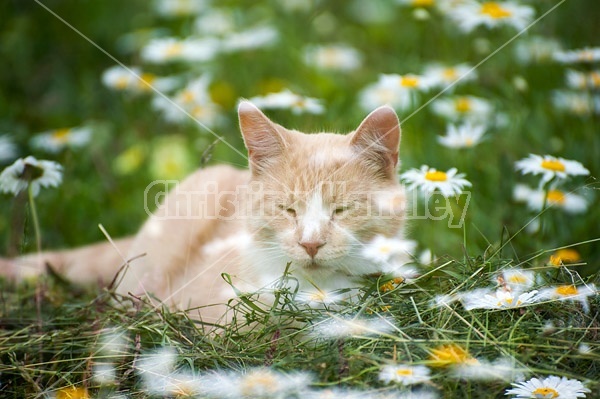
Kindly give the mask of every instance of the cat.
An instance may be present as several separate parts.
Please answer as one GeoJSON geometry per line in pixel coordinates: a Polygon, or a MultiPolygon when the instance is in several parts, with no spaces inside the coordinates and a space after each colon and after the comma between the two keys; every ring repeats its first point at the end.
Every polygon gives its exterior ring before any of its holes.
{"type": "Polygon", "coordinates": [[[249,171],[222,165],[204,168],[190,175],[169,193],[135,236],[72,250],[27,255],[4,263],[5,271],[25,277],[39,274],[46,264],[75,283],[110,282],[124,264],[116,290],[119,294],[139,296],[149,294],[176,309],[190,309],[191,315],[210,323],[221,320],[227,309],[225,305],[235,294],[223,273],[239,291],[253,291],[273,283],[282,275],[287,266],[298,283],[300,291],[331,290],[356,286],[358,277],[380,272],[380,266],[362,256],[362,248],[378,235],[390,237],[402,235],[404,224],[405,192],[397,177],[398,155],[401,131],[397,115],[391,107],[383,106],[370,113],[355,130],[347,135],[328,133],[307,134],[285,128],[273,122],[249,101],[240,101],[238,108],[240,129],[248,152],[249,171]]]}

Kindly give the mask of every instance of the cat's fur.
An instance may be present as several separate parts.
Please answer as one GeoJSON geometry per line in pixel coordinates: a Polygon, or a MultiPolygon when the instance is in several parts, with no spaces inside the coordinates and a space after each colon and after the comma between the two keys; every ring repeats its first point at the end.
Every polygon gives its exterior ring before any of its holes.
{"type": "MultiPolygon", "coordinates": [[[[379,272],[379,267],[361,256],[362,247],[376,235],[397,236],[402,230],[405,195],[396,175],[400,134],[399,122],[393,109],[384,106],[372,112],[355,131],[347,135],[327,133],[307,134],[287,129],[271,121],[249,102],[241,102],[238,109],[241,130],[249,155],[249,171],[223,166],[214,166],[195,172],[174,189],[134,237],[115,241],[115,246],[104,243],[73,250],[30,255],[3,264],[15,274],[37,274],[45,262],[74,282],[110,281],[126,259],[146,254],[130,262],[117,289],[119,293],[141,295],[150,292],[172,307],[187,309],[225,303],[235,294],[222,277],[222,273],[229,273],[235,286],[242,290],[254,290],[269,284],[281,276],[288,263],[302,290],[330,290],[354,285],[357,276],[379,272]]],[[[225,309],[222,305],[199,308],[201,318],[210,322],[220,319],[225,309]]]]}

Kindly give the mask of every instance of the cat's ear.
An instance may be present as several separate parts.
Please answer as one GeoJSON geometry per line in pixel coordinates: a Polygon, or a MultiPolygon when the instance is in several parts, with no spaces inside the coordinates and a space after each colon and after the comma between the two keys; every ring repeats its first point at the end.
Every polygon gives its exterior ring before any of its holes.
{"type": "Polygon", "coordinates": [[[269,161],[282,154],[285,143],[276,125],[255,106],[250,101],[240,101],[238,108],[238,112],[240,128],[248,153],[251,169],[254,171],[259,171],[269,164],[269,161]]]}
{"type": "Polygon", "coordinates": [[[400,124],[397,116],[393,108],[386,106],[382,106],[371,112],[362,122],[356,131],[352,134],[351,141],[351,145],[354,151],[360,156],[365,157],[372,162],[376,163],[386,175],[391,177],[395,176],[395,170],[398,163],[398,155],[401,132],[400,124]]]}

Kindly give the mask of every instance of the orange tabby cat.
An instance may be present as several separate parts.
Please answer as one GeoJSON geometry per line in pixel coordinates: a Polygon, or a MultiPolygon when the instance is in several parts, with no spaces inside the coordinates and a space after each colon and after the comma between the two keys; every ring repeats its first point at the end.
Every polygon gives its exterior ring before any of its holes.
{"type": "Polygon", "coordinates": [[[5,270],[24,276],[40,273],[45,262],[74,282],[109,282],[126,259],[132,258],[117,289],[119,293],[139,295],[150,293],[172,307],[186,309],[196,308],[204,321],[213,322],[222,317],[226,308],[222,305],[235,295],[230,285],[223,280],[222,273],[228,273],[237,289],[252,291],[268,285],[280,277],[289,262],[291,273],[298,279],[300,290],[329,290],[354,286],[356,277],[379,272],[379,266],[361,256],[362,249],[375,235],[398,236],[402,230],[405,195],[396,175],[400,130],[396,113],[389,107],[379,108],[366,117],[357,130],[347,135],[327,133],[307,134],[287,129],[271,121],[250,102],[240,102],[238,110],[241,130],[249,154],[249,172],[226,166],[216,166],[196,171],[173,190],[135,236],[115,241],[116,246],[104,243],[68,251],[50,252],[22,257],[3,264],[5,270]]]}

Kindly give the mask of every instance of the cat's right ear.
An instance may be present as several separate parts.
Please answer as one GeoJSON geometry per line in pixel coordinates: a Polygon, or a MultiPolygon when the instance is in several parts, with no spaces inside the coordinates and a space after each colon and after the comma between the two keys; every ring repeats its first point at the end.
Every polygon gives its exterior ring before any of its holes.
{"type": "Polygon", "coordinates": [[[238,112],[240,128],[248,154],[250,165],[253,172],[258,172],[263,169],[276,157],[282,153],[285,144],[276,124],[270,120],[254,105],[248,101],[240,101],[238,108],[238,112]]]}

